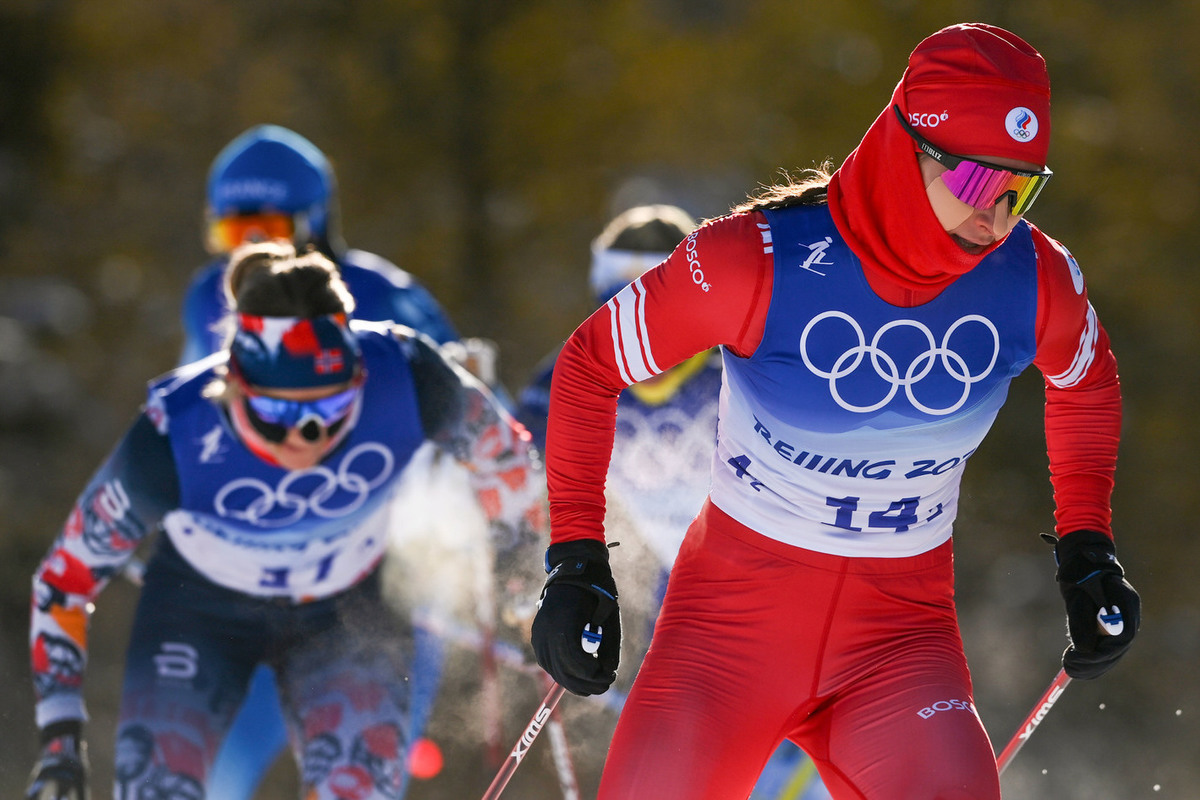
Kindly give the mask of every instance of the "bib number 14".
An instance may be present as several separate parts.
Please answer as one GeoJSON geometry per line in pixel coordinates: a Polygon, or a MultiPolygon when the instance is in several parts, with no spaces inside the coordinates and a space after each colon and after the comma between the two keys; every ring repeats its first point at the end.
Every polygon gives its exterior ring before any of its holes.
{"type": "MultiPolygon", "coordinates": [[[[860,507],[861,497],[855,496],[827,497],[824,503],[833,510],[833,519],[822,524],[849,532],[880,531],[899,533],[907,531],[911,526],[933,520],[944,512],[943,504],[939,502],[924,513],[921,508],[921,496],[904,497],[891,502],[883,501],[873,509],[860,507]]],[[[743,454],[726,459],[726,464],[733,470],[735,477],[748,483],[753,490],[761,492],[765,485],[750,472],[752,461],[748,455],[743,454]]]]}
{"type": "Polygon", "coordinates": [[[886,509],[870,511],[859,509],[860,497],[849,496],[840,498],[826,497],[826,504],[835,510],[833,522],[824,523],[846,531],[859,532],[865,530],[885,530],[898,533],[906,531],[913,525],[923,521],[928,522],[943,513],[943,506],[939,502],[923,520],[919,513],[920,497],[907,497],[891,502],[886,509]]]}

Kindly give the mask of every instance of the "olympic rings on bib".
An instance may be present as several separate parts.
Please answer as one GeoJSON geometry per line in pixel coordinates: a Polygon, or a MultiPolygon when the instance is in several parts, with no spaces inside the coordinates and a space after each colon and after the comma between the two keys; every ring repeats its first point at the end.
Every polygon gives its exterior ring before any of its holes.
{"type": "Polygon", "coordinates": [[[388,480],[395,469],[395,457],[391,450],[379,443],[364,442],[351,449],[342,460],[335,471],[323,465],[289,473],[273,488],[263,481],[252,478],[239,478],[225,484],[214,497],[214,508],[219,516],[248,523],[256,527],[277,528],[294,524],[308,513],[327,519],[345,516],[352,513],[366,502],[371,491],[388,480]],[[357,462],[362,469],[362,458],[368,454],[374,454],[374,458],[368,459],[373,475],[353,470],[357,462]]]}
{"type": "Polygon", "coordinates": [[[881,326],[868,345],[863,329],[853,317],[841,311],[827,311],[811,319],[805,327],[800,338],[800,354],[806,366],[814,375],[828,380],[832,398],[843,409],[857,413],[870,413],[884,407],[894,398],[902,386],[911,406],[924,413],[935,416],[951,414],[963,406],[969,397],[971,386],[990,375],[999,357],[1000,337],[995,325],[985,317],[973,314],[961,317],[949,326],[939,345],[930,329],[919,321],[904,319],[894,320],[881,326]],[[840,319],[849,324],[857,339],[857,344],[847,349],[837,357],[829,370],[821,369],[813,363],[809,353],[809,338],[817,324],[830,319],[840,319]],[[969,323],[976,323],[984,326],[992,338],[992,354],[987,366],[977,374],[972,373],[964,357],[950,348],[949,341],[957,329],[969,323]],[[848,401],[839,393],[838,380],[849,376],[861,367],[868,354],[875,374],[889,386],[882,399],[870,405],[857,405],[848,401]],[[939,361],[950,378],[963,385],[961,395],[951,405],[941,408],[930,407],[916,398],[912,388],[928,376],[939,361]],[[902,372],[895,359],[879,345],[885,333],[900,328],[911,328],[923,334],[928,344],[927,349],[913,357],[902,372]]]}

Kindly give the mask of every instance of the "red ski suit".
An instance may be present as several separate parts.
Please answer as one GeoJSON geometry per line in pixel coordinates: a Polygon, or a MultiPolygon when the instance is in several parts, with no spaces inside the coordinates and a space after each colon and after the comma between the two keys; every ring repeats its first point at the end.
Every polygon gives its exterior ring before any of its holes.
{"type": "MultiPolygon", "coordinates": [[[[947,469],[937,509],[918,520],[916,496],[871,515],[889,535],[835,516],[848,508],[779,501],[838,470],[805,453],[761,481],[757,461],[729,459],[720,439],[748,435],[735,429],[739,397],[727,374],[712,494],[693,524],[677,558],[656,633],[615,733],[599,795],[602,800],[746,797],[775,745],[787,736],[817,761],[825,784],[837,798],[999,798],[992,746],[976,714],[954,606],[950,537],[962,464],[947,469]],[[768,491],[782,508],[760,516],[738,497],[759,501],[768,491]],[[886,542],[882,558],[870,555],[871,542],[886,542]]],[[[553,542],[603,537],[604,481],[610,457],[617,396],[624,387],[710,347],[721,345],[727,365],[757,356],[768,326],[778,268],[767,215],[752,211],[703,225],[665,261],[592,315],[572,334],[556,364],[546,447],[553,542]]],[[[1089,304],[1077,264],[1064,248],[1032,226],[1023,231],[1036,284],[1029,297],[1034,365],[1047,377],[1045,422],[1059,532],[1089,529],[1110,533],[1109,504],[1120,424],[1120,389],[1108,339],[1089,304]]],[[[889,282],[858,264],[873,290],[915,327],[947,286],[921,290],[899,281],[889,282]]],[[[946,369],[960,378],[978,368],[962,360],[946,369]]],[[[936,441],[945,427],[916,425],[926,440],[936,441]]],[[[772,434],[775,452],[792,457],[796,448],[772,434]]],[[[901,464],[874,473],[896,481],[901,464]]],[[[754,417],[755,436],[767,438],[766,425],[754,417]]],[[[871,499],[862,492],[833,504],[871,499]]],[[[917,436],[901,424],[904,441],[917,436]]]]}

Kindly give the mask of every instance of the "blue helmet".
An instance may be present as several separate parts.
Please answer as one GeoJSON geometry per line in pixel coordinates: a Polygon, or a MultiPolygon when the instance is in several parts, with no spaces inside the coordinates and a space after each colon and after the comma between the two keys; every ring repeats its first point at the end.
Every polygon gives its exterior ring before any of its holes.
{"type": "Polygon", "coordinates": [[[312,143],[301,135],[277,125],[259,125],[248,130],[229,143],[218,155],[210,168],[207,184],[207,213],[213,218],[242,214],[283,213],[293,218],[298,244],[313,242],[323,247],[328,245],[336,201],[336,184],[333,170],[324,154],[312,143]]]}

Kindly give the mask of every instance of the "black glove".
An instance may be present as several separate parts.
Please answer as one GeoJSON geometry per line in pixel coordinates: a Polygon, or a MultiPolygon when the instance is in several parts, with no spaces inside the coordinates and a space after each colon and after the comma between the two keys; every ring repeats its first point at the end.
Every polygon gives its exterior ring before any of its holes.
{"type": "Polygon", "coordinates": [[[81,736],[81,724],[76,720],[49,725],[42,733],[42,748],[38,759],[32,771],[25,797],[29,800],[87,800],[90,796],[87,785],[87,770],[86,747],[81,736]]]}
{"type": "Polygon", "coordinates": [[[531,640],[538,663],[558,683],[575,694],[585,696],[604,693],[615,680],[620,655],[621,633],[616,587],[608,561],[608,550],[602,541],[588,539],[552,544],[546,551],[547,576],[532,627],[531,640]]]}
{"type": "Polygon", "coordinates": [[[1123,570],[1115,555],[1115,548],[1111,539],[1098,531],[1079,530],[1057,539],[1047,534],[1042,535],[1054,545],[1058,567],[1056,578],[1066,606],[1070,644],[1063,653],[1062,662],[1065,670],[1072,678],[1089,679],[1098,677],[1110,669],[1130,647],[1140,624],[1140,597],[1124,576],[1123,570]]]}

